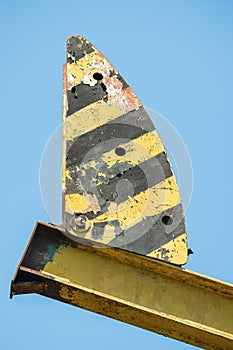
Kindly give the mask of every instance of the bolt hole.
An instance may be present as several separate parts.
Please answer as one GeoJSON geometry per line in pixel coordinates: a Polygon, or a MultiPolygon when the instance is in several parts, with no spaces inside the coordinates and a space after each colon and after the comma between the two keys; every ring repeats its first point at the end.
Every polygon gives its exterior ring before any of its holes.
{"type": "Polygon", "coordinates": [[[101,73],[97,72],[93,74],[93,78],[98,81],[103,79],[103,75],[101,73]]]}
{"type": "Polygon", "coordinates": [[[162,217],[162,220],[161,220],[164,225],[171,225],[173,222],[173,220],[171,216],[167,215],[166,215],[162,217]]]}
{"type": "Polygon", "coordinates": [[[121,156],[125,155],[126,152],[124,148],[120,147],[119,147],[115,149],[115,153],[119,156],[121,156]]]}
{"type": "Polygon", "coordinates": [[[74,85],[71,89],[71,92],[74,93],[76,92],[76,89],[74,85]]]}

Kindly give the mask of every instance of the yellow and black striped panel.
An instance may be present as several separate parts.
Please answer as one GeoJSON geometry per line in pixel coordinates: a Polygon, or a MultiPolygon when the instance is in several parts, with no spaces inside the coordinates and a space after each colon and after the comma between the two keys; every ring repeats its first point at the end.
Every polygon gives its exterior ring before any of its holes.
{"type": "Polygon", "coordinates": [[[141,103],[126,82],[116,70],[96,48],[84,38],[79,36],[69,38],[67,44],[67,61],[64,67],[63,132],[63,225],[72,237],[84,237],[89,240],[102,242],[108,246],[117,247],[158,259],[181,265],[187,262],[187,242],[185,224],[180,195],[165,149],[151,120],[141,103]]]}

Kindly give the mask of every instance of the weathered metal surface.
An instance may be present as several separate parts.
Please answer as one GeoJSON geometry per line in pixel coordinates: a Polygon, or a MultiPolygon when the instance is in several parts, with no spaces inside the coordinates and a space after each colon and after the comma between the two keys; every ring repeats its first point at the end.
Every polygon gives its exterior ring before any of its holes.
{"type": "Polygon", "coordinates": [[[63,227],[75,237],[82,237],[109,245],[181,265],[186,263],[188,254],[185,224],[180,195],[165,149],[153,124],[145,109],[134,93],[119,73],[95,47],[83,37],[71,37],[67,43],[67,62],[64,67],[63,138],[63,227]]]}
{"type": "Polygon", "coordinates": [[[233,286],[229,284],[188,271],[170,264],[135,254],[116,248],[111,248],[101,244],[80,238],[76,242],[68,238],[69,234],[58,227],[47,224],[39,223],[36,227],[31,239],[12,282],[11,295],[26,293],[38,293],[85,309],[90,310],[163,335],[206,349],[225,350],[233,349],[233,286]]]}

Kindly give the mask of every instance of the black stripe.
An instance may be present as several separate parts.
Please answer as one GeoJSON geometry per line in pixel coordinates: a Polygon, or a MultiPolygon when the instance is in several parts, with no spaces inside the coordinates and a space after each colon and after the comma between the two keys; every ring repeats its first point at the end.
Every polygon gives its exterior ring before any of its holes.
{"type": "Polygon", "coordinates": [[[155,216],[149,217],[125,231],[123,237],[117,237],[108,243],[110,246],[119,247],[126,250],[135,252],[141,254],[146,255],[184,233],[185,233],[185,221],[184,221],[182,205],[178,203],[178,205],[170,209],[165,211],[159,215],[155,216]],[[174,222],[170,225],[164,225],[162,222],[162,218],[165,216],[171,216],[174,222]]]}
{"type": "MultiPolygon", "coordinates": [[[[71,141],[67,141],[67,149],[69,150],[67,153],[67,167],[80,164],[85,154],[102,142],[109,140],[113,143],[111,148],[108,148],[104,151],[106,152],[116,147],[122,143],[122,139],[124,138],[127,140],[124,142],[128,142],[150,131],[154,131],[154,126],[151,120],[143,107],[141,107],[137,110],[134,110],[127,113],[83,135],[78,136],[71,141]],[[122,130],[119,129],[120,125],[114,125],[116,124],[123,124],[122,130]],[[115,133],[117,135],[115,141],[113,138],[115,133]],[[110,134],[114,128],[117,130],[110,134]],[[133,126],[134,128],[130,127],[133,126]]],[[[100,154],[104,153],[102,148],[100,154]]]]}
{"type": "Polygon", "coordinates": [[[143,108],[142,109],[131,111],[124,115],[119,117],[114,120],[86,133],[75,138],[71,141],[67,141],[67,147],[68,151],[67,154],[66,167],[76,166],[80,164],[85,155],[93,148],[99,145],[101,147],[95,150],[95,157],[98,157],[104,153],[109,151],[115,148],[122,143],[124,138],[126,143],[127,142],[141,136],[147,132],[154,130],[154,126],[150,119],[143,108]],[[108,140],[112,140],[107,144],[103,142],[108,140]]]}
{"type": "MultiPolygon", "coordinates": [[[[115,173],[115,177],[108,179],[106,177],[104,183],[96,187],[99,193],[100,193],[101,197],[108,201],[116,201],[117,204],[126,200],[130,196],[135,196],[140,193],[157,184],[169,177],[172,176],[172,172],[165,151],[156,156],[149,159],[133,167],[126,170],[127,171],[122,171],[123,163],[116,164],[116,167],[114,169],[115,173]],[[116,192],[117,183],[122,180],[126,180],[119,186],[118,193],[116,192]],[[107,179],[108,181],[106,185],[107,179]]],[[[105,169],[101,169],[102,173],[105,169]]]]}
{"type": "Polygon", "coordinates": [[[68,39],[67,44],[67,61],[68,63],[72,63],[78,60],[83,57],[84,57],[85,53],[90,53],[94,51],[94,49],[91,43],[87,42],[88,41],[84,38],[81,38],[76,36],[68,39]]]}
{"type": "Polygon", "coordinates": [[[146,132],[151,131],[155,129],[154,125],[148,114],[142,105],[136,111],[136,109],[131,111],[126,114],[120,116],[114,120],[108,122],[109,124],[113,123],[117,123],[128,124],[133,125],[145,130],[146,132]]]}
{"type": "Polygon", "coordinates": [[[102,99],[107,94],[106,92],[106,88],[104,84],[98,81],[94,86],[87,85],[82,83],[75,86],[70,90],[67,90],[68,109],[67,113],[67,117],[72,114],[85,107],[93,103],[102,99]]]}
{"type": "Polygon", "coordinates": [[[97,196],[101,209],[96,215],[92,212],[84,214],[88,216],[90,213],[92,219],[108,211],[107,205],[109,201],[113,201],[119,204],[125,201],[129,198],[135,196],[145,190],[154,186],[164,180],[172,176],[172,173],[166,154],[163,152],[156,156],[131,168],[128,163],[117,163],[110,169],[101,167],[100,171],[106,174],[102,184],[96,186],[95,178],[96,170],[89,169],[84,176],[78,172],[70,172],[71,179],[67,177],[66,194],[77,193],[83,194],[84,193],[92,193],[97,196]],[[127,167],[128,167],[128,170],[122,170],[127,167]]]}
{"type": "Polygon", "coordinates": [[[79,193],[96,193],[103,204],[107,201],[116,201],[117,204],[126,200],[129,196],[132,197],[149,188],[172,176],[171,168],[165,152],[163,152],[135,166],[130,165],[128,162],[116,162],[110,169],[107,164],[101,160],[97,160],[101,166],[97,170],[91,167],[86,169],[84,174],[82,171],[82,167],[77,171],[75,162],[73,166],[68,167],[69,175],[66,179],[66,194],[79,193]],[[102,178],[96,178],[99,172],[100,172],[106,175],[102,178]],[[96,184],[97,179],[101,181],[100,185],[96,184]]]}

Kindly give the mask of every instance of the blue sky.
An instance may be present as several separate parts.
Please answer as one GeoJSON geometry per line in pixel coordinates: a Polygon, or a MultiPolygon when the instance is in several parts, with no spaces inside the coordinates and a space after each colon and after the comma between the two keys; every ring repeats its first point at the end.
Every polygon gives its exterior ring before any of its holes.
{"type": "Polygon", "coordinates": [[[62,71],[65,58],[65,41],[70,35],[81,34],[88,38],[112,63],[126,79],[144,105],[157,111],[169,120],[181,135],[189,151],[193,166],[194,186],[192,201],[186,214],[189,245],[195,253],[190,258],[186,268],[232,283],[232,251],[233,239],[231,223],[233,190],[231,174],[232,170],[233,84],[233,2],[221,0],[190,1],[180,0],[137,1],[133,3],[124,1],[51,1],[10,1],[2,0],[0,4],[1,21],[0,25],[1,47],[1,157],[2,161],[1,174],[2,191],[1,210],[2,216],[1,235],[0,298],[0,348],[4,350],[29,349],[96,349],[140,349],[150,347],[161,349],[190,349],[194,347],[49,299],[34,295],[15,297],[12,301],[8,298],[10,281],[36,221],[49,221],[41,199],[39,184],[39,170],[41,157],[44,147],[50,136],[61,121],[62,99],[62,71]]]}

